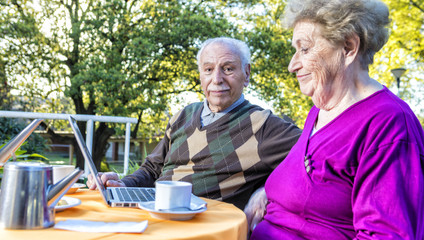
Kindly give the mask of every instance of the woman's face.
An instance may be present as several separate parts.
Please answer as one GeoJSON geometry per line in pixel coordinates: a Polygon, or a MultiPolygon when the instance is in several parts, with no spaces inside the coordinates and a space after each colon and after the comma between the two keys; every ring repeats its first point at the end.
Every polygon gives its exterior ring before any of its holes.
{"type": "Polygon", "coordinates": [[[330,101],[343,86],[344,59],[343,50],[343,46],[336,46],[325,39],[321,35],[320,25],[318,24],[306,21],[301,21],[295,25],[292,41],[292,45],[297,50],[292,58],[288,68],[290,72],[295,72],[299,83],[301,92],[306,95],[311,97],[315,105],[321,109],[325,109],[329,105],[335,105],[330,101]]]}

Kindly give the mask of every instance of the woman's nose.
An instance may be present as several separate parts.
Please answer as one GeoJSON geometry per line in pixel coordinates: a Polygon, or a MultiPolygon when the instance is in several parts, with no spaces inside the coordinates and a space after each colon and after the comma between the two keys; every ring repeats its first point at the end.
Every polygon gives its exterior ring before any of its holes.
{"type": "Polygon", "coordinates": [[[288,66],[288,70],[293,73],[294,72],[298,71],[301,67],[302,67],[301,62],[298,57],[297,53],[295,53],[292,58],[288,66]]]}

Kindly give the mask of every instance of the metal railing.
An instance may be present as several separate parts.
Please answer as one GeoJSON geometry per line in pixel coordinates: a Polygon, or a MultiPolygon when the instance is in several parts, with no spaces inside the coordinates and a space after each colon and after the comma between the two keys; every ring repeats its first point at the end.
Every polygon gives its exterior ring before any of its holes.
{"type": "MultiPolygon", "coordinates": [[[[45,119],[65,120],[68,121],[68,117],[70,116],[74,117],[77,121],[87,121],[86,138],[86,144],[91,154],[92,153],[93,141],[94,126],[94,122],[103,122],[126,123],[125,139],[124,160],[124,171],[122,174],[126,175],[128,173],[129,159],[130,143],[131,123],[137,123],[137,119],[128,117],[104,116],[91,115],[77,114],[64,114],[42,113],[31,112],[15,111],[0,111],[0,117],[13,118],[45,119]]],[[[86,176],[89,172],[89,168],[87,167],[87,163],[85,160],[84,171],[86,176]]]]}

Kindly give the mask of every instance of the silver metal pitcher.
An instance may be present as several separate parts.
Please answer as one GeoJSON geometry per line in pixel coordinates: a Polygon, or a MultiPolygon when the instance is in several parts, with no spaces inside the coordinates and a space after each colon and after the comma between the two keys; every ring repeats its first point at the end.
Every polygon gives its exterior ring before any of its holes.
{"type": "Polygon", "coordinates": [[[1,186],[0,203],[0,228],[11,229],[40,229],[50,227],[54,225],[55,211],[55,207],[61,198],[78,179],[83,172],[77,168],[73,172],[56,184],[53,184],[52,177],[53,173],[51,165],[41,163],[29,162],[8,162],[4,167],[4,173],[1,186]]]}

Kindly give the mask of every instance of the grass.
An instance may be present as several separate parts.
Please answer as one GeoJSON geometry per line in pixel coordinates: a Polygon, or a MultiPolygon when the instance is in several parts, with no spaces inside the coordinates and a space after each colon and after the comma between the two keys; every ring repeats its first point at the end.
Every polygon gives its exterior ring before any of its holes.
{"type": "MultiPolygon", "coordinates": [[[[44,163],[52,165],[68,165],[69,163],[69,157],[65,156],[62,153],[46,152],[41,155],[47,158],[49,159],[47,161],[43,161],[44,163]]],[[[2,168],[4,167],[0,168],[0,183],[3,176],[3,171],[5,170],[2,168]]],[[[75,165],[76,158],[74,156],[72,164],[75,165]]]]}
{"type": "MultiPolygon", "coordinates": [[[[46,152],[41,155],[49,159],[45,163],[52,165],[68,165],[69,163],[69,158],[67,154],[61,153],[50,152],[46,152]]],[[[119,175],[123,173],[124,169],[124,165],[123,161],[107,161],[108,171],[112,171],[118,173],[119,175]]],[[[128,174],[132,173],[133,172],[139,168],[139,164],[138,164],[134,161],[130,160],[129,165],[128,174]]],[[[0,171],[0,185],[3,173],[3,168],[1,168],[0,171]]],[[[71,164],[76,166],[76,158],[75,155],[71,164]]],[[[85,183],[85,180],[80,180],[82,181],[77,181],[80,182],[85,183]]]]}
{"type": "MultiPolygon", "coordinates": [[[[68,154],[61,152],[46,152],[42,155],[49,159],[48,160],[48,164],[53,165],[66,165],[70,164],[68,154]]],[[[98,171],[110,171],[115,172],[119,174],[122,174],[124,170],[124,165],[123,161],[103,161],[102,164],[101,169],[98,171]]],[[[137,162],[130,159],[129,164],[128,170],[128,174],[130,174],[139,168],[140,166],[137,162]]],[[[75,155],[71,164],[76,166],[76,158],[75,155]]]]}
{"type": "MultiPolygon", "coordinates": [[[[62,153],[47,152],[42,155],[49,159],[48,160],[49,164],[54,165],[66,165],[70,164],[69,161],[69,157],[62,153]]],[[[75,165],[76,163],[76,157],[74,157],[72,162],[71,164],[75,165]]]]}

